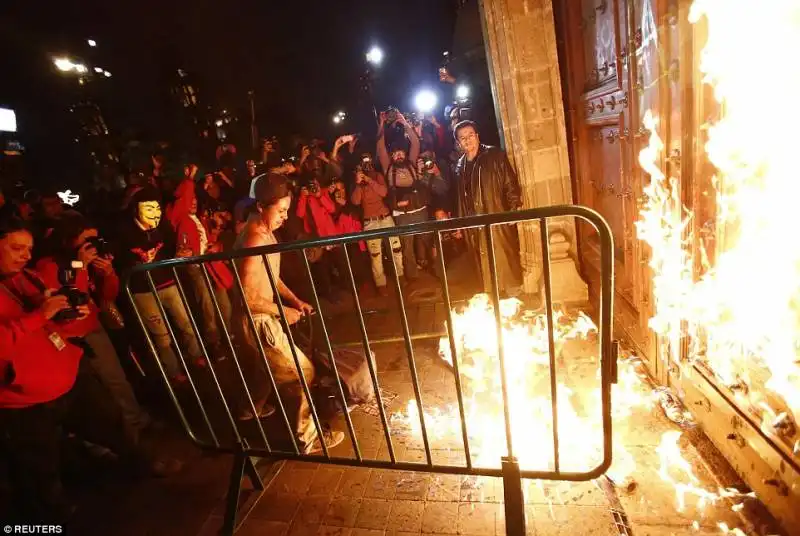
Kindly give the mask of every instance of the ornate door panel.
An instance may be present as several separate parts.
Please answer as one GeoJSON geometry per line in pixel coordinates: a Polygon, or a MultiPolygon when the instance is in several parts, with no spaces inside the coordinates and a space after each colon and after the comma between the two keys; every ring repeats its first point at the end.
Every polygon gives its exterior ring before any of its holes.
{"type": "MultiPolygon", "coordinates": [[[[651,369],[655,373],[658,367],[652,354],[653,342],[648,327],[650,290],[647,285],[646,256],[636,238],[635,223],[638,218],[638,201],[642,195],[642,176],[638,164],[638,152],[648,140],[642,128],[642,117],[647,109],[660,107],[661,62],[659,56],[662,52],[657,29],[657,0],[582,0],[580,13],[572,8],[572,1],[562,0],[562,11],[565,21],[561,30],[566,49],[568,90],[572,111],[573,152],[576,171],[575,186],[576,202],[594,208],[609,221],[615,240],[615,252],[618,325],[626,331],[629,339],[651,360],[651,369]]],[[[588,225],[579,225],[579,240],[582,269],[592,288],[597,289],[598,259],[595,233],[588,225]]]]}

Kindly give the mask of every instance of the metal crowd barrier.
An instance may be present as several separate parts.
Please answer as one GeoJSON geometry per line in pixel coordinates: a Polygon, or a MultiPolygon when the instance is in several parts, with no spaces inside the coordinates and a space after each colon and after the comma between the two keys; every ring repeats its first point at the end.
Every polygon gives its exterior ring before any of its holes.
{"type": "MultiPolygon", "coordinates": [[[[185,430],[192,441],[202,449],[234,454],[222,534],[231,535],[236,531],[242,478],[246,474],[255,489],[263,492],[264,486],[252,458],[289,459],[352,466],[462,475],[499,477],[503,479],[507,536],[525,535],[525,520],[522,478],[573,481],[587,481],[601,476],[610,466],[612,453],[611,384],[616,382],[616,358],[612,341],[613,273],[613,240],[608,223],[596,212],[583,206],[565,205],[423,223],[358,233],[228,252],[200,257],[174,259],[137,266],[132,273],[144,273],[164,319],[168,318],[151,276],[153,270],[172,270],[184,306],[192,313],[177,269],[190,265],[200,266],[248,405],[256,415],[256,408],[229,330],[225,327],[206,264],[210,261],[226,261],[234,276],[234,288],[244,297],[241,277],[233,260],[260,255],[264,263],[280,314],[280,321],[292,347],[292,355],[322,447],[322,455],[306,455],[300,452],[262,342],[258,336],[249,306],[245,307],[249,325],[258,341],[258,350],[277,401],[279,415],[289,434],[294,449],[281,451],[270,444],[269,434],[257,417],[254,421],[263,446],[253,446],[241,430],[244,424],[236,419],[226,396],[230,392],[220,379],[194,315],[190,314],[191,324],[207,362],[214,390],[222,403],[232,435],[228,441],[219,429],[213,425],[206,409],[209,400],[201,395],[195,379],[188,373],[188,387],[201,412],[208,438],[203,438],[187,418],[187,413],[167,375],[159,358],[155,360],[185,430]],[[267,254],[300,251],[311,286],[314,307],[319,313],[321,330],[337,382],[335,395],[343,408],[347,407],[343,386],[333,356],[332,344],[311,271],[307,250],[314,247],[343,246],[364,352],[370,356],[370,344],[349,254],[345,245],[378,238],[388,247],[390,237],[434,233],[436,246],[442,252],[442,233],[461,229],[476,229],[485,233],[492,287],[491,297],[495,314],[507,454],[501,461],[500,467],[475,467],[471,454],[451,311],[451,299],[443,254],[438,255],[443,303],[447,311],[447,324],[465,459],[464,465],[433,463],[425,419],[410,330],[397,269],[393,270],[393,279],[415,399],[418,407],[425,454],[425,463],[398,461],[374,363],[367,359],[389,460],[365,459],[361,452],[353,423],[348,412],[343,412],[355,457],[330,456],[324,442],[320,418],[295,349],[295,345],[267,254]],[[559,456],[558,408],[555,343],[548,231],[548,218],[577,217],[589,222],[598,231],[601,254],[601,282],[598,325],[600,356],[601,413],[603,437],[601,463],[588,472],[562,471],[559,456]],[[493,226],[538,220],[542,245],[545,309],[547,318],[552,418],[553,471],[521,470],[514,449],[507,388],[506,357],[502,336],[499,287],[495,261],[493,226]]],[[[158,357],[158,351],[138,309],[128,281],[126,289],[152,354],[158,357]]],[[[182,365],[188,370],[185,354],[170,322],[165,321],[173,346],[182,365]]]]}

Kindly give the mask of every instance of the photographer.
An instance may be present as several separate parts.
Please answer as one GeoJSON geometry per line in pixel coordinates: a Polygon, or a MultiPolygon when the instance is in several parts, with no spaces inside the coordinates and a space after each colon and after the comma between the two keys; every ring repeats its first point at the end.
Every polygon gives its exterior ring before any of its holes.
{"type": "Polygon", "coordinates": [[[0,224],[0,431],[0,440],[8,465],[14,504],[11,511],[27,522],[63,522],[75,510],[66,495],[61,480],[60,451],[63,427],[88,441],[109,447],[121,458],[139,463],[147,459],[124,432],[117,406],[108,400],[107,392],[86,367],[82,346],[72,341],[86,336],[92,330],[92,322],[85,322],[91,313],[89,305],[73,305],[66,294],[49,288],[36,273],[26,269],[34,243],[33,236],[22,221],[13,217],[4,217],[0,224]]]}
{"type": "MultiPolygon", "coordinates": [[[[393,227],[395,224],[390,211],[385,201],[388,191],[384,178],[375,168],[372,156],[368,153],[363,153],[355,171],[355,187],[351,195],[351,203],[362,208],[363,230],[369,230],[393,227]]],[[[387,282],[384,270],[382,254],[382,248],[383,240],[369,240],[367,244],[371,259],[372,275],[379,294],[385,297],[388,293],[386,287],[387,282]]],[[[396,237],[390,237],[390,244],[395,265],[399,275],[403,276],[403,260],[400,240],[396,237]]]]}
{"type": "MultiPolygon", "coordinates": [[[[396,225],[406,225],[428,221],[428,205],[430,201],[430,189],[422,180],[414,166],[420,153],[420,140],[412,126],[401,113],[392,110],[380,114],[380,121],[378,133],[377,152],[382,166],[385,171],[389,189],[388,200],[396,225]],[[402,126],[406,136],[410,142],[410,149],[408,153],[402,145],[396,144],[387,152],[385,130],[387,122],[392,119],[394,114],[396,123],[402,126]]],[[[418,276],[417,256],[415,250],[416,236],[408,235],[401,238],[405,278],[410,282],[414,282],[418,276]]],[[[421,236],[422,247],[428,248],[426,243],[430,241],[428,236],[421,236]]],[[[425,262],[424,254],[419,260],[425,262]]]]}
{"type": "Polygon", "coordinates": [[[348,135],[337,138],[335,142],[329,158],[322,149],[322,140],[314,140],[309,145],[301,147],[300,158],[298,166],[307,179],[315,178],[319,181],[320,185],[326,187],[331,183],[334,178],[342,176],[343,170],[338,154],[341,148],[352,140],[354,136],[348,135]]]}
{"type": "Polygon", "coordinates": [[[89,363],[118,405],[129,434],[134,438],[151,423],[151,418],[140,406],[121,366],[119,357],[106,329],[123,329],[122,317],[115,304],[119,289],[119,279],[112,265],[113,257],[108,249],[108,244],[100,238],[97,229],[83,218],[68,218],[62,227],[55,231],[55,249],[54,256],[41,259],[36,265],[37,272],[48,286],[56,287],[65,283],[61,274],[70,269],[71,287],[86,295],[89,314],[83,321],[86,325],[87,333],[83,339],[92,352],[89,363]],[[72,269],[70,264],[78,260],[83,266],[72,269]]]}
{"type": "Polygon", "coordinates": [[[428,186],[431,196],[431,201],[429,206],[451,209],[451,181],[450,170],[445,161],[438,159],[435,152],[431,150],[427,150],[420,155],[416,162],[418,175],[421,177],[421,181],[428,186]]]}

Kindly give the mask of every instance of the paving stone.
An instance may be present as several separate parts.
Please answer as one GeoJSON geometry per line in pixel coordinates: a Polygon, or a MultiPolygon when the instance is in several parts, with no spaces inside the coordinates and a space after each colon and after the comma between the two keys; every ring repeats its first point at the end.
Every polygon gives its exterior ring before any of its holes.
{"type": "Polygon", "coordinates": [[[418,532],[421,528],[425,504],[420,501],[399,501],[397,500],[392,502],[391,511],[387,526],[395,530],[414,531],[418,532]]]}
{"type": "Polygon", "coordinates": [[[336,497],[330,503],[325,517],[322,524],[343,527],[354,527],[356,518],[361,504],[361,498],[341,497],[336,497]]]}
{"type": "Polygon", "coordinates": [[[473,536],[495,535],[496,519],[499,505],[494,504],[474,503],[459,503],[457,526],[458,534],[463,534],[473,536]]]}
{"type": "Polygon", "coordinates": [[[402,476],[397,485],[395,498],[402,500],[417,500],[424,501],[427,495],[432,475],[425,473],[407,472],[403,472],[402,476]]]}
{"type": "Polygon", "coordinates": [[[428,491],[426,499],[429,501],[459,501],[461,482],[462,477],[458,475],[435,475],[431,477],[428,491]]]}
{"type": "Polygon", "coordinates": [[[363,468],[346,468],[337,488],[337,495],[347,497],[362,497],[369,481],[371,470],[363,468]]]}
{"type": "Polygon", "coordinates": [[[335,526],[323,525],[318,528],[317,536],[352,536],[352,528],[339,527],[335,526]]]}
{"type": "Polygon", "coordinates": [[[383,536],[387,533],[383,530],[367,529],[359,528],[354,528],[350,536],[383,536]]]}
{"type": "Polygon", "coordinates": [[[290,466],[287,464],[270,485],[270,490],[275,492],[299,495],[306,495],[316,472],[316,468],[312,469],[301,466],[290,466]]]}
{"type": "Polygon", "coordinates": [[[236,534],[238,536],[262,536],[266,535],[275,536],[288,536],[290,523],[248,518],[236,534]]]}
{"type": "Polygon", "coordinates": [[[326,514],[332,498],[330,495],[317,495],[315,496],[308,496],[304,498],[294,518],[295,522],[311,525],[319,525],[323,520],[326,514]]]}
{"type": "Polygon", "coordinates": [[[576,506],[564,506],[554,505],[550,507],[542,505],[535,505],[526,509],[527,522],[534,526],[536,536],[570,536],[575,534],[576,528],[580,527],[581,534],[588,536],[619,536],[619,531],[616,527],[608,507],[576,506]]]}
{"type": "Polygon", "coordinates": [[[356,528],[384,530],[386,529],[389,516],[393,502],[381,499],[363,499],[361,505],[355,524],[356,528]]]}
{"type": "Polygon", "coordinates": [[[392,499],[395,497],[397,484],[401,478],[401,473],[389,470],[372,470],[364,495],[365,498],[373,498],[392,499]]]}
{"type": "MultiPolygon", "coordinates": [[[[309,524],[301,523],[296,520],[294,521],[285,536],[316,536],[319,530],[320,526],[319,524],[309,524]]],[[[262,536],[266,536],[267,533],[262,533],[262,536]]]]}
{"type": "Polygon", "coordinates": [[[458,518],[459,502],[429,502],[425,504],[422,523],[422,533],[431,533],[456,534],[458,526],[458,518]]]}
{"type": "Polygon", "coordinates": [[[273,521],[291,522],[295,514],[299,508],[303,498],[302,496],[274,492],[267,490],[250,513],[250,517],[273,521]]]}
{"type": "Polygon", "coordinates": [[[341,467],[333,466],[322,466],[316,472],[310,484],[307,495],[334,495],[338,487],[339,483],[345,470],[341,467]]]}

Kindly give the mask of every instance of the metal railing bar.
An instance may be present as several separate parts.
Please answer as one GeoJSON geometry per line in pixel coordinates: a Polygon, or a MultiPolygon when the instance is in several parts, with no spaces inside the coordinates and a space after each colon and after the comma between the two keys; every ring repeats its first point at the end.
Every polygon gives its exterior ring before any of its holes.
{"type": "Polygon", "coordinates": [[[507,447],[507,453],[509,458],[514,458],[513,449],[512,432],[505,361],[503,339],[502,333],[503,329],[502,319],[500,307],[499,288],[495,255],[493,245],[492,225],[486,225],[485,228],[489,268],[492,286],[492,298],[494,310],[497,336],[498,356],[500,370],[503,405],[505,430],[507,447]]]}
{"type": "Polygon", "coordinates": [[[134,266],[130,273],[134,273],[167,266],[177,266],[201,262],[236,259],[258,255],[277,253],[314,247],[336,246],[342,244],[430,232],[477,228],[486,226],[555,217],[580,217],[598,228],[608,225],[598,213],[586,207],[573,205],[558,205],[501,213],[480,215],[442,220],[432,220],[420,223],[319,238],[301,241],[285,242],[252,248],[246,248],[196,257],[173,258],[151,263],[134,266]]]}
{"type": "MultiPolygon", "coordinates": [[[[212,436],[215,437],[212,426],[196,386],[189,367],[187,364],[165,309],[153,280],[151,272],[146,272],[146,277],[148,284],[155,299],[160,313],[161,314],[168,333],[172,342],[181,365],[182,365],[192,392],[196,398],[202,414],[212,436]]],[[[157,358],[158,360],[158,353],[156,353],[157,358]]]]}
{"type": "Polygon", "coordinates": [[[470,451],[463,397],[463,393],[459,369],[457,350],[455,340],[453,319],[452,316],[452,307],[447,278],[443,247],[442,243],[441,232],[436,231],[436,245],[440,262],[441,278],[441,283],[443,294],[444,303],[447,312],[446,316],[447,334],[449,340],[459,412],[461,423],[462,438],[465,452],[466,466],[470,470],[472,467],[472,461],[470,451]]]}
{"type": "MultiPolygon", "coordinates": [[[[405,345],[414,393],[417,405],[422,436],[425,453],[428,465],[433,465],[422,400],[414,355],[413,345],[410,337],[410,333],[400,281],[394,255],[390,255],[394,281],[400,313],[400,319],[401,327],[405,341],[405,345]]],[[[390,252],[391,246],[389,239],[385,239],[385,244],[390,252]]]]}
{"type": "Polygon", "coordinates": [[[591,221],[598,231],[601,244],[601,297],[599,321],[599,341],[601,352],[601,409],[603,424],[604,444],[604,456],[602,464],[606,469],[611,466],[612,446],[611,393],[612,369],[616,364],[612,363],[613,353],[612,347],[613,343],[611,334],[613,327],[613,310],[614,254],[613,236],[609,225],[602,217],[598,217],[596,221],[591,221]]]}
{"type": "MultiPolygon", "coordinates": [[[[203,354],[209,366],[209,368],[214,384],[222,402],[236,438],[238,442],[242,442],[242,437],[227,404],[222,388],[204,342],[189,305],[179,276],[176,268],[173,267],[172,271],[181,302],[187,312],[193,332],[197,340],[203,354]]],[[[220,446],[210,422],[208,424],[216,445],[220,446]]]]}
{"type": "MultiPolygon", "coordinates": [[[[436,331],[434,332],[428,332],[413,334],[409,335],[412,341],[423,340],[440,339],[448,334],[444,331],[436,331]]],[[[404,336],[397,336],[395,337],[388,337],[377,339],[371,339],[370,342],[372,346],[384,344],[393,344],[406,341],[404,336]]],[[[332,343],[333,348],[343,348],[354,347],[363,345],[363,341],[345,341],[347,342],[336,343],[332,343]]]]}
{"type": "Polygon", "coordinates": [[[170,398],[178,413],[181,422],[186,432],[194,443],[203,448],[212,448],[204,440],[200,440],[195,434],[185,415],[181,404],[170,382],[156,346],[149,331],[146,326],[137,305],[129,285],[126,285],[126,292],[138,322],[148,344],[148,347],[152,354],[166,386],[170,398]]]}
{"type": "Polygon", "coordinates": [[[233,343],[227,326],[225,324],[224,319],[218,301],[214,292],[212,283],[205,263],[201,263],[201,267],[205,282],[206,288],[209,293],[215,309],[220,328],[226,340],[228,346],[231,351],[231,356],[240,375],[244,389],[253,412],[254,420],[265,443],[268,449],[270,448],[265,431],[262,424],[248,385],[245,378],[233,343]]]}
{"type": "MultiPolygon", "coordinates": [[[[276,276],[273,272],[267,255],[262,255],[262,259],[264,264],[273,293],[273,298],[277,306],[284,334],[287,338],[295,364],[303,391],[306,396],[312,418],[317,431],[317,437],[320,443],[325,458],[329,458],[328,448],[325,442],[324,430],[318,415],[314,401],[300,361],[288,321],[286,317],[285,310],[282,299],[280,295],[276,276]]],[[[280,334],[275,334],[276,339],[280,334]]],[[[312,447],[307,445],[306,448],[312,447]]]]}
{"type": "Polygon", "coordinates": [[[556,473],[560,472],[559,433],[558,423],[557,380],[554,330],[553,311],[553,300],[551,284],[551,272],[548,225],[546,219],[542,218],[540,222],[540,237],[542,241],[543,280],[544,285],[546,321],[548,340],[551,406],[553,432],[554,468],[556,473]]]}
{"type": "Polygon", "coordinates": [[[363,346],[376,398],[378,410],[383,428],[389,455],[392,462],[396,461],[389,423],[384,410],[383,401],[378,380],[377,373],[372,357],[369,340],[362,312],[356,284],[353,273],[349,253],[345,246],[344,251],[351,286],[351,290],[362,336],[363,346]]]}
{"type": "MultiPolygon", "coordinates": [[[[315,309],[319,318],[331,366],[335,375],[338,389],[337,391],[342,405],[342,409],[356,457],[358,461],[362,461],[362,456],[358,444],[354,427],[348,411],[348,406],[332,347],[323,313],[321,309],[317,290],[311,273],[310,264],[308,260],[306,250],[302,250],[302,255],[311,287],[313,301],[315,309]]],[[[313,345],[314,340],[308,342],[313,345]]],[[[307,321],[311,322],[314,320],[310,319],[307,321]]]]}
{"type": "Polygon", "coordinates": [[[259,333],[256,327],[253,315],[247,300],[238,269],[235,261],[231,261],[231,266],[235,281],[238,287],[248,322],[257,346],[260,355],[264,363],[266,374],[270,381],[271,386],[288,433],[294,448],[295,453],[299,453],[299,449],[295,439],[293,429],[290,423],[282,400],[279,394],[277,384],[275,380],[259,333]]]}

